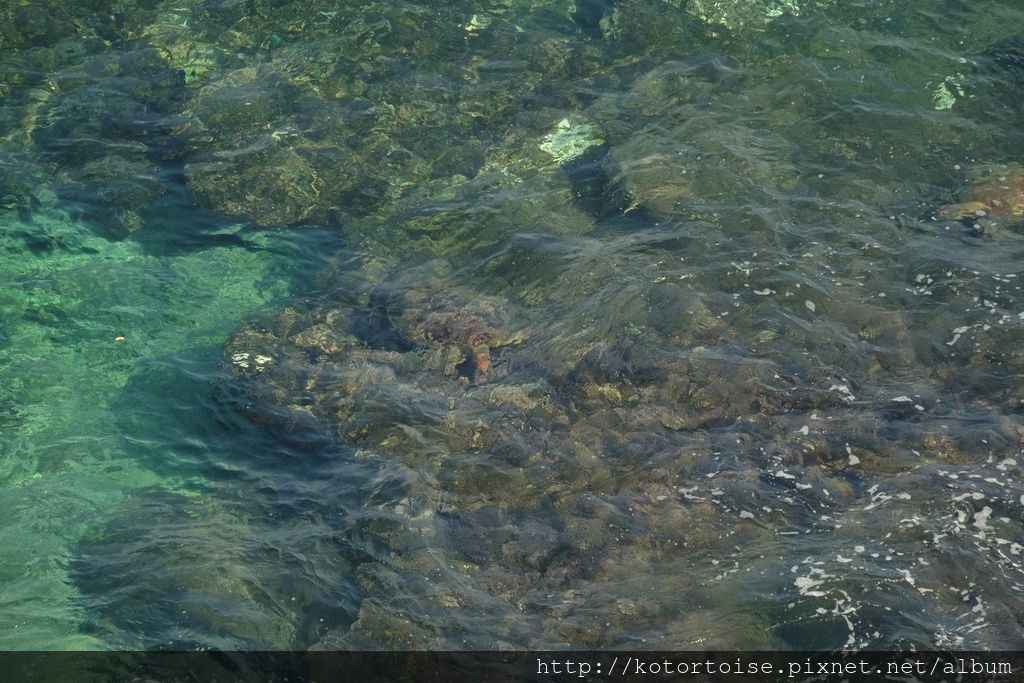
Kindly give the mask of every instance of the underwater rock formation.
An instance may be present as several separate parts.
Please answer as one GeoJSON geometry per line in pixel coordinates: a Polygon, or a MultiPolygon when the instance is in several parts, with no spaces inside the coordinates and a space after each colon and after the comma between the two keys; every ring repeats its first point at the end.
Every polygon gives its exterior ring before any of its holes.
{"type": "Polygon", "coordinates": [[[4,183],[5,207],[25,212],[39,207],[41,197],[54,196],[99,222],[111,236],[123,236],[141,225],[141,212],[166,191],[168,180],[161,165],[176,156],[176,148],[170,130],[185,95],[179,72],[169,68],[159,55],[141,43],[115,53],[110,46],[125,46],[134,22],[147,20],[148,8],[128,2],[61,3],[48,0],[9,4],[1,11],[5,16],[0,34],[0,52],[3,56],[4,85],[0,89],[4,100],[3,117],[17,116],[18,122],[5,130],[9,152],[23,163],[16,181],[4,183]]]}
{"type": "MultiPolygon", "coordinates": [[[[409,3],[354,8],[342,3],[324,3],[319,12],[219,13],[206,23],[205,44],[191,36],[189,45],[179,45],[176,29],[154,37],[173,63],[181,64],[196,93],[178,132],[192,148],[185,170],[190,186],[205,203],[221,213],[248,218],[262,227],[304,223],[327,224],[363,219],[385,204],[432,186],[435,196],[459,192],[458,184],[477,175],[486,149],[498,145],[526,101],[539,97],[538,90],[556,76],[564,77],[575,52],[572,44],[537,38],[534,51],[524,44],[533,40],[504,14],[471,30],[459,22],[465,19],[456,7],[426,8],[409,3]],[[270,36],[265,54],[234,69],[209,63],[247,46],[236,43],[242,35],[270,36]],[[511,70],[490,67],[495,55],[510,48],[509,40],[523,53],[537,56],[511,70]],[[209,55],[200,66],[192,58],[198,54],[209,55]],[[224,22],[219,36],[208,28],[224,22]]],[[[205,18],[212,9],[196,10],[205,18]]]]}
{"type": "Polygon", "coordinates": [[[964,221],[976,225],[988,226],[990,232],[997,224],[1010,225],[1024,221],[1024,168],[1019,164],[1005,164],[972,169],[968,179],[969,185],[965,201],[941,206],[935,216],[945,220],[964,221]]]}
{"type": "MultiPolygon", "coordinates": [[[[527,253],[511,250],[456,285],[450,265],[439,261],[390,273],[374,268],[336,280],[327,295],[245,324],[226,347],[224,365],[244,395],[243,412],[251,420],[315,453],[331,442],[353,449],[353,458],[393,471],[406,485],[367,504],[383,520],[360,528],[359,541],[373,559],[355,570],[364,596],[356,621],[336,627],[319,647],[613,647],[630,643],[642,633],[696,646],[782,645],[805,612],[735,610],[725,587],[743,579],[746,548],[770,547],[794,529],[806,529],[831,545],[839,532],[831,519],[856,519],[883,538],[892,519],[874,508],[902,502],[898,492],[918,476],[923,451],[950,467],[966,466],[978,451],[957,410],[981,412],[981,421],[997,430],[997,415],[980,403],[937,406],[928,398],[929,380],[913,373],[912,338],[904,316],[868,306],[836,304],[827,325],[847,325],[853,339],[845,349],[819,343],[813,327],[785,329],[787,352],[770,335],[722,320],[697,290],[669,283],[601,286],[602,274],[577,264],[551,279],[526,301],[520,283],[499,284],[500,262],[527,264],[527,253]],[[917,396],[893,396],[892,384],[917,378],[917,396]],[[934,442],[938,424],[948,427],[948,444],[934,442]],[[822,369],[846,365],[845,379],[822,369]],[[716,598],[703,598],[700,587],[714,585],[716,598]],[[595,306],[604,312],[592,319],[582,312],[595,306]],[[570,292],[558,284],[561,278],[577,283],[570,292]],[[706,621],[691,617],[698,604],[706,621]]],[[[812,567],[831,566],[831,558],[824,565],[796,566],[778,589],[836,598],[841,608],[874,610],[862,584],[812,567]]],[[[890,587],[941,611],[952,595],[925,596],[895,579],[890,587]]],[[[837,618],[820,644],[843,642],[855,629],[837,618]]],[[[762,577],[791,571],[767,561],[745,566],[762,577]]],[[[898,552],[922,553],[916,535],[891,541],[898,552]]],[[[942,578],[926,568],[916,574],[931,585],[942,578]]]]}
{"type": "Polygon", "coordinates": [[[170,181],[165,164],[181,152],[172,130],[186,94],[180,72],[170,69],[153,49],[142,49],[133,52],[84,54],[50,76],[50,90],[31,111],[32,119],[25,122],[24,130],[29,131],[40,163],[53,174],[53,188],[63,201],[106,223],[114,234],[124,234],[141,227],[141,212],[166,192],[170,181]]]}
{"type": "MultiPolygon", "coordinates": [[[[434,623],[418,614],[402,625],[393,609],[381,609],[380,601],[415,590],[427,605],[482,620],[491,612],[525,612],[539,630],[533,635],[510,619],[507,631],[486,629],[475,644],[569,642],[580,634],[528,605],[553,591],[565,596],[617,574],[626,554],[649,561],[693,532],[692,515],[718,517],[714,508],[679,509],[669,524],[662,501],[678,496],[667,472],[686,473],[708,456],[706,444],[686,431],[749,410],[766,368],[746,367],[722,374],[730,364],[707,359],[678,360],[636,341],[594,346],[580,358],[572,348],[547,363],[560,370],[539,374],[529,359],[555,340],[524,322],[531,317],[519,307],[471,290],[452,289],[427,268],[408,272],[362,297],[339,297],[307,310],[294,309],[245,327],[227,346],[227,366],[248,388],[250,417],[281,432],[315,430],[358,449],[359,457],[414,471],[418,485],[403,498],[386,504],[398,525],[373,534],[386,562],[360,568],[367,597],[357,620],[341,640],[348,646],[441,647],[458,642],[448,630],[449,617],[434,623]],[[432,549],[409,547],[411,533],[431,538],[432,549]],[[643,462],[658,463],[653,470],[637,467],[643,462]]],[[[649,614],[643,609],[622,616],[626,625],[649,614]]],[[[592,642],[608,643],[609,632],[592,642]]]]}

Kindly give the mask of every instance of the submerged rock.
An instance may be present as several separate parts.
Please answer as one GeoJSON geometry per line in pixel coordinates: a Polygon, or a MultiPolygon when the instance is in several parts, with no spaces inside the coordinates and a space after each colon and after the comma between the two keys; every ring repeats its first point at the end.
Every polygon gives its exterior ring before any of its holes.
{"type": "Polygon", "coordinates": [[[750,197],[796,188],[797,176],[793,163],[786,159],[792,145],[775,134],[738,124],[728,125],[712,115],[693,118],[667,134],[661,124],[640,132],[609,151],[616,171],[616,181],[630,199],[629,208],[643,208],[660,218],[685,215],[750,201],[750,197]]]}
{"type": "MultiPolygon", "coordinates": [[[[480,259],[387,267],[346,262],[319,278],[324,295],[244,325],[228,344],[224,361],[247,417],[315,457],[339,445],[356,461],[401,474],[402,490],[380,487],[358,507],[369,521],[344,537],[373,557],[355,569],[364,598],[355,622],[335,624],[322,647],[484,647],[619,646],[664,635],[689,644],[782,646],[806,641],[808,623],[822,625],[814,643],[842,645],[852,632],[873,643],[878,605],[892,602],[868,597],[879,572],[893,575],[892,595],[938,614],[950,608],[955,595],[941,588],[938,564],[975,547],[976,538],[958,535],[935,547],[921,545],[921,534],[948,533],[949,515],[915,519],[914,505],[941,510],[951,490],[921,485],[921,478],[998,462],[1018,447],[1018,431],[1000,416],[1019,396],[1009,376],[986,398],[983,355],[1012,339],[1015,328],[978,347],[973,326],[961,342],[974,354],[963,361],[930,357],[923,346],[937,338],[901,300],[865,299],[854,289],[802,290],[807,264],[789,270],[770,259],[759,264],[705,260],[673,229],[614,237],[517,236],[480,259]],[[864,523],[892,559],[883,561],[850,547],[848,520],[864,523]],[[790,542],[813,560],[785,561],[768,550],[790,542]],[[736,598],[749,581],[771,586],[771,599],[736,598]],[[895,570],[897,563],[933,592],[921,593],[895,570]],[[849,622],[827,612],[838,600],[848,609],[849,622]],[[694,605],[710,618],[693,619],[694,605]]],[[[833,265],[834,278],[861,277],[860,265],[833,265]]],[[[974,480],[958,474],[952,485],[969,490],[974,480]]],[[[986,548],[984,567],[1005,566],[986,548]]],[[[926,643],[932,635],[916,630],[912,639],[926,643]]],[[[1012,351],[999,360],[1020,367],[1012,351]]]]}
{"type": "Polygon", "coordinates": [[[186,95],[181,73],[170,69],[155,50],[141,49],[118,54],[104,53],[84,57],[82,62],[60,71],[52,81],[58,86],[38,107],[31,125],[31,136],[42,162],[51,167],[58,196],[108,227],[113,235],[120,236],[141,227],[143,212],[173,184],[170,174],[162,165],[183,151],[172,131],[186,95]]]}
{"type": "Polygon", "coordinates": [[[203,503],[196,498],[158,490],[145,490],[129,501],[107,522],[90,532],[79,541],[70,576],[84,597],[92,615],[86,629],[109,636],[121,629],[132,639],[119,644],[126,648],[173,647],[191,649],[216,643],[227,649],[243,647],[287,648],[294,640],[297,617],[281,619],[282,611],[291,609],[284,594],[256,578],[258,547],[244,537],[250,530],[217,504],[203,503]],[[137,632],[140,621],[150,625],[145,634],[137,632]],[[139,525],[140,517],[149,520],[149,525],[139,525]]]}
{"type": "MultiPolygon", "coordinates": [[[[754,633],[736,634],[686,620],[685,595],[722,560],[747,543],[769,542],[788,527],[815,527],[817,511],[856,505],[859,477],[909,469],[868,454],[885,439],[900,458],[913,458],[917,434],[866,436],[885,422],[867,420],[819,364],[828,366],[823,349],[807,355],[743,357],[736,335],[742,332],[709,313],[698,292],[662,283],[595,291],[583,278],[564,273],[578,288],[566,293],[553,283],[550,293],[525,306],[497,288],[481,291],[437,263],[369,277],[379,284],[353,288],[345,281],[322,300],[303,304],[244,326],[226,347],[225,365],[248,397],[245,413],[274,432],[319,448],[324,439],[356,448],[359,458],[405,472],[417,484],[396,497],[368,504],[389,514],[394,524],[363,528],[359,537],[381,559],[358,570],[367,599],[354,625],[333,632],[324,647],[387,643],[397,647],[585,645],[610,648],[652,628],[697,642],[749,643],[754,633]],[[644,602],[652,589],[678,598],[679,611],[669,615],[644,602]],[[575,318],[562,312],[599,302],[611,320],[575,318]],[[400,609],[393,596],[416,596],[417,610],[400,609]],[[859,447],[858,472],[851,472],[849,443],[859,447]],[[806,427],[827,414],[831,422],[819,433],[806,427]],[[466,635],[452,624],[472,625],[466,635]]],[[[875,329],[901,322],[866,308],[849,314],[869,346],[905,343],[904,332],[875,329]]],[[[707,606],[731,624],[725,600],[707,606]]],[[[760,633],[755,642],[780,643],[776,635],[760,633]]]]}
{"type": "MultiPolygon", "coordinates": [[[[145,207],[184,179],[195,198],[218,213],[245,218],[261,228],[300,224],[354,225],[393,201],[409,196],[405,213],[414,215],[441,193],[458,196],[462,179],[493,186],[491,172],[477,178],[487,149],[500,149],[529,102],[561,110],[561,119],[575,109],[566,81],[592,78],[597,59],[578,37],[533,28],[554,17],[571,27],[571,4],[552,14],[548,6],[498,2],[469,13],[463,5],[371,2],[358,5],[331,0],[308,4],[267,2],[97,3],[78,9],[44,0],[9,7],[0,46],[22,61],[6,68],[0,95],[29,99],[34,86],[47,96],[26,106],[23,128],[32,131],[42,176],[53,176],[59,195],[105,223],[111,235],[122,235],[140,227],[145,207]],[[524,57],[510,69],[503,61],[510,52],[524,57]],[[115,57],[110,44],[131,46],[115,57]]],[[[524,208],[534,216],[542,214],[536,183],[511,200],[510,215],[524,208]]],[[[32,190],[4,189],[5,203],[23,209],[32,190]]],[[[367,223],[372,231],[391,222],[396,210],[392,206],[367,223]]],[[[408,242],[418,243],[424,221],[412,220],[408,242]]],[[[536,148],[543,133],[536,126],[521,143],[536,148]]],[[[581,231],[579,216],[569,216],[570,230],[581,231]]],[[[561,143],[555,143],[559,160],[568,161],[561,143]]],[[[533,176],[516,173],[517,182],[533,176]]]]}
{"type": "MultiPolygon", "coordinates": [[[[565,75],[574,45],[521,30],[514,22],[518,16],[496,7],[502,19],[480,23],[468,33],[460,27],[462,8],[400,2],[356,7],[328,0],[311,7],[245,11],[236,5],[205,4],[191,13],[200,28],[190,31],[168,18],[146,30],[149,37],[197,90],[179,132],[192,149],[184,169],[190,185],[205,204],[222,213],[248,218],[261,227],[297,224],[353,224],[366,218],[371,226],[390,223],[396,209],[386,206],[408,196],[407,205],[436,199],[438,190],[458,193],[459,179],[473,179],[481,167],[483,150],[500,145],[500,135],[510,129],[524,102],[536,96],[539,86],[565,75]],[[532,57],[512,71],[498,67],[495,57],[510,50],[532,57]],[[239,61],[240,49],[258,52],[239,61]],[[419,188],[432,184],[431,197],[419,188]],[[382,207],[386,214],[372,218],[382,207]]],[[[366,228],[354,224],[354,235],[366,228]]]]}
{"type": "Polygon", "coordinates": [[[1018,164],[1006,164],[979,168],[972,172],[965,201],[941,206],[936,214],[938,218],[959,221],[991,229],[998,225],[1008,225],[1024,221],[1024,167],[1018,164]]]}

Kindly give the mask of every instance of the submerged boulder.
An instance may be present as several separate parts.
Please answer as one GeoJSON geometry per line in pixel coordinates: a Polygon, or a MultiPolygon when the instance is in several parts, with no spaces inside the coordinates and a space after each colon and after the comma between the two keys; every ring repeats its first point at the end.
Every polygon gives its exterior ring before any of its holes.
{"type": "Polygon", "coordinates": [[[756,197],[777,191],[795,189],[797,182],[796,168],[786,160],[792,145],[777,135],[740,124],[727,126],[715,116],[699,116],[681,125],[666,138],[662,126],[639,132],[611,150],[610,157],[616,171],[616,181],[629,198],[629,208],[641,207],[661,218],[684,215],[753,201],[756,197]]]}
{"type": "Polygon", "coordinates": [[[962,201],[941,206],[936,213],[936,217],[945,220],[960,221],[982,230],[997,230],[1000,225],[1006,226],[1024,222],[1024,168],[1019,164],[1003,164],[986,166],[973,169],[968,178],[969,185],[962,201]]]}
{"type": "Polygon", "coordinates": [[[169,68],[156,51],[148,49],[118,53],[105,52],[81,57],[82,61],[59,71],[51,79],[57,88],[37,106],[31,126],[31,137],[41,162],[52,168],[57,194],[71,206],[100,221],[117,237],[141,227],[143,212],[173,184],[171,172],[162,165],[179,155],[182,150],[172,131],[186,94],[181,73],[169,68]]]}
{"type": "Polygon", "coordinates": [[[262,228],[303,222],[329,224],[341,211],[364,212],[381,199],[382,187],[373,180],[387,172],[386,156],[394,151],[384,139],[356,139],[346,124],[348,110],[317,99],[309,89],[281,72],[267,67],[246,67],[197,90],[187,121],[179,132],[193,150],[185,166],[185,174],[193,191],[214,209],[229,215],[247,217],[262,228]]]}

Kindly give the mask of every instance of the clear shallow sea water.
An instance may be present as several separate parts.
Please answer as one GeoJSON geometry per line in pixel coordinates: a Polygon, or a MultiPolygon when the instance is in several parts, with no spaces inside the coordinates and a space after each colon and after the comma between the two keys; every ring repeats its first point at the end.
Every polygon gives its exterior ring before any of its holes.
{"type": "Polygon", "coordinates": [[[0,646],[7,649],[238,648],[817,648],[913,646],[1019,648],[1024,580],[1021,255],[1024,194],[1020,101],[1024,78],[1024,10],[1006,2],[621,2],[363,3],[178,2],[3,5],[0,243],[0,646]]]}

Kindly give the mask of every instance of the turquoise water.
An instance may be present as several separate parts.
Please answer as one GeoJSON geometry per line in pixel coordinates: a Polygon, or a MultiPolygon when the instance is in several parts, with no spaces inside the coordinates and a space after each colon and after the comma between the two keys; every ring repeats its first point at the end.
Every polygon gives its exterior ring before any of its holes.
{"type": "Polygon", "coordinates": [[[0,496],[0,647],[6,649],[287,648],[1019,648],[1024,536],[1022,333],[1024,10],[1006,2],[665,1],[272,3],[205,0],[67,3],[27,1],[0,5],[0,496]]]}
{"type": "Polygon", "coordinates": [[[309,259],[295,253],[290,243],[271,236],[258,248],[213,248],[180,255],[154,255],[132,241],[114,242],[95,237],[86,225],[58,215],[41,215],[28,224],[8,223],[4,257],[4,523],[4,646],[8,648],[103,648],[103,636],[82,627],[90,620],[67,574],[74,561],[74,547],[84,535],[146,491],[162,491],[193,500],[216,494],[202,472],[212,466],[201,455],[222,449],[232,440],[226,435],[205,444],[200,434],[211,419],[202,405],[205,383],[216,375],[220,347],[239,318],[289,295],[295,268],[309,259]],[[16,236],[20,232],[49,235],[60,246],[33,255],[16,236]]]}

